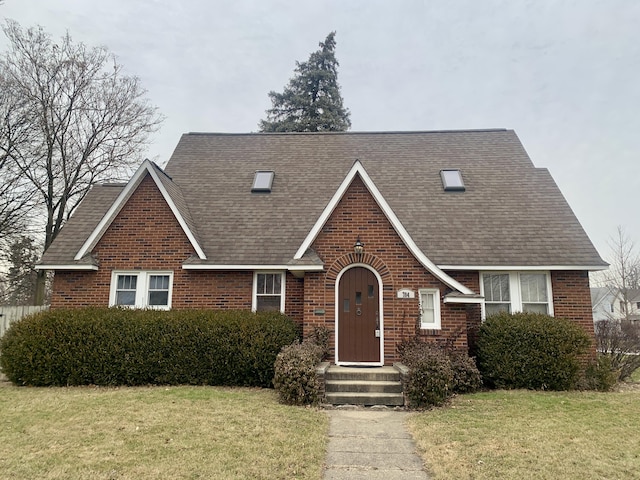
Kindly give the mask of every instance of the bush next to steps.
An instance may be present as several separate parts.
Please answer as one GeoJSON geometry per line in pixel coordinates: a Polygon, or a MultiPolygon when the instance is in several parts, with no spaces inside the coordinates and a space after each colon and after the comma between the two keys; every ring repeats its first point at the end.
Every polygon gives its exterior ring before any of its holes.
{"type": "Polygon", "coordinates": [[[177,384],[251,386],[269,387],[273,378],[275,358],[282,347],[298,339],[298,328],[294,321],[278,312],[265,312],[205,310],[138,310],[115,308],[83,308],[66,310],[58,309],[39,313],[12,324],[0,341],[0,366],[4,374],[15,384],[36,386],[177,384]]]}
{"type": "Polygon", "coordinates": [[[327,354],[329,331],[324,328],[316,328],[309,338],[302,342],[298,342],[285,346],[276,357],[273,382],[274,387],[278,394],[279,402],[290,405],[316,405],[322,400],[322,386],[316,370],[318,365],[327,354]]]}
{"type": "Polygon", "coordinates": [[[418,408],[442,405],[452,395],[458,393],[468,393],[478,390],[482,385],[481,377],[473,359],[464,353],[443,348],[437,345],[427,343],[417,340],[413,340],[402,343],[399,349],[402,362],[410,369],[405,387],[405,394],[408,398],[411,407],[418,408]]]}

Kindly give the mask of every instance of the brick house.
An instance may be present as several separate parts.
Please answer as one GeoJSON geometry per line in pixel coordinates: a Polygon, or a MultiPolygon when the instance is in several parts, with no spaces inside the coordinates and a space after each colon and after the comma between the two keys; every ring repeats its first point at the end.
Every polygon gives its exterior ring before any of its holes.
{"type": "Polygon", "coordinates": [[[509,130],[361,133],[226,134],[184,134],[164,170],[146,160],[126,185],[95,185],[44,256],[38,268],[55,271],[51,308],[109,305],[162,308],[280,309],[294,319],[307,336],[314,326],[327,326],[332,332],[333,362],[342,365],[381,365],[396,362],[398,342],[416,336],[466,349],[473,343],[473,331],[487,314],[502,310],[533,310],[571,319],[594,335],[588,272],[606,267],[547,170],[534,167],[514,132],[509,130]]]}

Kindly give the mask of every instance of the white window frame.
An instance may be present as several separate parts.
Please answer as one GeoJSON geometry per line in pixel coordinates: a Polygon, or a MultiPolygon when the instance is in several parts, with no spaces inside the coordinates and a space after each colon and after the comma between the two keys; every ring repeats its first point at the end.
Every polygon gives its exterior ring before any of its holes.
{"type": "Polygon", "coordinates": [[[419,289],[419,301],[420,323],[420,328],[426,330],[441,330],[440,293],[438,289],[428,288],[424,289],[419,289]],[[434,323],[427,323],[423,322],[423,297],[427,295],[433,295],[434,317],[434,323]]]}
{"type": "MultiPolygon", "coordinates": [[[[522,300],[520,276],[528,274],[544,274],[546,279],[547,295],[548,315],[554,316],[553,296],[552,291],[551,275],[549,271],[489,271],[480,273],[480,294],[485,297],[484,286],[484,275],[509,275],[509,286],[511,313],[522,312],[522,300]]],[[[486,312],[485,303],[483,300],[482,305],[482,319],[486,319],[486,312]]]]}
{"type": "Polygon", "coordinates": [[[280,304],[280,312],[283,313],[285,312],[286,281],[286,271],[281,271],[266,270],[264,271],[254,271],[253,279],[252,296],[252,311],[255,312],[257,311],[258,296],[257,288],[258,282],[258,275],[263,274],[279,274],[281,279],[281,291],[280,295],[281,299],[280,304]]]}
{"type": "Polygon", "coordinates": [[[148,271],[136,270],[132,271],[126,270],[114,270],[112,272],[109,303],[109,306],[118,306],[116,303],[116,295],[117,291],[118,277],[127,275],[137,277],[137,281],[134,305],[127,306],[121,305],[124,308],[145,308],[163,310],[167,310],[171,309],[173,284],[173,271],[148,271]],[[167,305],[148,305],[150,276],[169,276],[168,301],[167,305]]]}

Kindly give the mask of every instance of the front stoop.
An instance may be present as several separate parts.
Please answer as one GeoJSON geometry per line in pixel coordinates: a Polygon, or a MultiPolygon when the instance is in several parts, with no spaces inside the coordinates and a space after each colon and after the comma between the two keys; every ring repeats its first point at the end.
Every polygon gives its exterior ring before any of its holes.
{"type": "Polygon", "coordinates": [[[334,405],[357,405],[370,406],[375,405],[404,406],[404,398],[400,373],[396,368],[388,366],[382,367],[350,367],[330,366],[325,372],[325,402],[334,405]]]}

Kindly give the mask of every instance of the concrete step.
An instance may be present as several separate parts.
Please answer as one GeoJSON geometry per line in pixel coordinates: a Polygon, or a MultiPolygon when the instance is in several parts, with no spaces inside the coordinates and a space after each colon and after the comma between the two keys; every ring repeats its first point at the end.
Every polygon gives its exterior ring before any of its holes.
{"type": "Polygon", "coordinates": [[[359,405],[370,406],[375,405],[402,406],[404,403],[403,393],[348,392],[327,392],[325,395],[327,403],[334,405],[359,405]]]}
{"type": "Polygon", "coordinates": [[[382,367],[352,367],[330,366],[325,373],[325,380],[347,380],[370,381],[400,381],[400,373],[393,367],[386,366],[382,367]]]}
{"type": "Polygon", "coordinates": [[[400,406],[404,404],[404,400],[400,372],[395,367],[350,367],[330,366],[325,372],[325,399],[327,403],[337,405],[364,405],[368,406],[375,405],[400,406]]]}
{"type": "Polygon", "coordinates": [[[380,381],[358,380],[326,380],[325,385],[325,392],[364,392],[387,393],[402,393],[402,384],[398,381],[380,381]]]}

